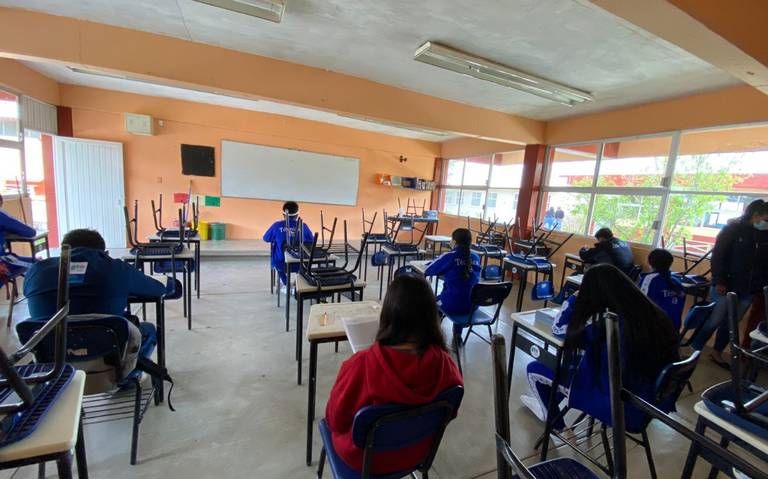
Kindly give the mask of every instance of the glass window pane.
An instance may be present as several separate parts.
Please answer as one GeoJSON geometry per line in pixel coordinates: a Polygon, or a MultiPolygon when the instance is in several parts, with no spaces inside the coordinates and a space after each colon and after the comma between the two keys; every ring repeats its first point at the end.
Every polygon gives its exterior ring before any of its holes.
{"type": "Polygon", "coordinates": [[[19,100],[17,96],[11,93],[0,90],[0,139],[12,141],[20,141],[19,114],[19,100]]]}
{"type": "Polygon", "coordinates": [[[444,178],[444,184],[449,185],[455,186],[459,186],[462,184],[462,180],[464,169],[464,159],[458,160],[448,160],[446,166],[444,178]]]}
{"type": "Polygon", "coordinates": [[[504,223],[511,223],[516,215],[517,208],[518,194],[518,190],[489,190],[486,200],[486,219],[491,220],[495,219],[499,222],[504,223]]]}
{"type": "Polygon", "coordinates": [[[486,192],[484,191],[462,190],[458,216],[468,216],[476,218],[481,218],[483,214],[483,208],[485,201],[486,192]]]}
{"type": "Polygon", "coordinates": [[[611,187],[661,187],[665,172],[672,140],[672,136],[666,136],[607,143],[605,143],[599,169],[598,186],[611,187]]]}
{"type": "Polygon", "coordinates": [[[591,194],[587,193],[551,192],[545,194],[543,204],[543,213],[540,219],[546,228],[578,233],[582,234],[585,230],[591,194]]]}
{"type": "Polygon", "coordinates": [[[661,196],[625,195],[596,195],[593,213],[593,219],[589,229],[590,234],[602,227],[609,227],[618,238],[629,241],[640,243],[651,244],[654,236],[653,223],[658,219],[661,200],[661,196]]]}
{"type": "MultiPolygon", "coordinates": [[[[45,190],[44,160],[43,153],[43,136],[40,132],[24,129],[25,138],[24,145],[24,168],[26,187],[26,191],[30,198],[33,222],[34,227],[39,230],[47,230],[47,216],[45,190]]],[[[50,149],[51,139],[49,135],[46,135],[50,149]]]]}
{"type": "Polygon", "coordinates": [[[686,133],[681,136],[679,153],[672,182],[673,189],[680,190],[733,192],[746,193],[768,193],[768,126],[760,126],[686,133]]]}
{"type": "Polygon", "coordinates": [[[18,194],[20,191],[22,178],[21,155],[20,149],[10,148],[4,148],[0,147],[0,194],[6,195],[11,194],[18,194]]]}
{"type": "Polygon", "coordinates": [[[523,168],[524,150],[512,152],[497,154],[493,156],[493,167],[491,171],[490,186],[498,188],[519,188],[521,183],[523,168]]]}
{"type": "Polygon", "coordinates": [[[464,174],[463,185],[476,186],[486,186],[488,183],[488,178],[490,170],[491,157],[474,157],[466,159],[465,169],[464,174]]]}
{"type": "Polygon", "coordinates": [[[441,203],[441,211],[445,213],[454,215],[458,215],[461,192],[459,189],[442,189],[441,192],[440,205],[441,203]]]}
{"type": "Polygon", "coordinates": [[[587,145],[551,148],[549,171],[547,183],[550,186],[578,186],[591,187],[593,179],[596,161],[597,151],[599,144],[591,144],[587,145]]]}
{"type": "Polygon", "coordinates": [[[714,244],[716,236],[729,220],[740,216],[748,204],[756,198],[748,196],[673,194],[669,196],[669,203],[663,233],[666,249],[681,249],[685,238],[687,248],[695,252],[702,254],[709,250],[714,244]]]}

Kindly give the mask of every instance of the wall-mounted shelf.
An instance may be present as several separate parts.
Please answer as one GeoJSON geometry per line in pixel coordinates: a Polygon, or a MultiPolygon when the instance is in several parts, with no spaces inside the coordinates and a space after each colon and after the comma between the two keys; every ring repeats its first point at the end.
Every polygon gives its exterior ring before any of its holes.
{"type": "Polygon", "coordinates": [[[377,174],[375,182],[380,185],[400,188],[418,191],[431,191],[435,190],[435,182],[431,180],[414,177],[407,177],[383,174],[377,174]]]}

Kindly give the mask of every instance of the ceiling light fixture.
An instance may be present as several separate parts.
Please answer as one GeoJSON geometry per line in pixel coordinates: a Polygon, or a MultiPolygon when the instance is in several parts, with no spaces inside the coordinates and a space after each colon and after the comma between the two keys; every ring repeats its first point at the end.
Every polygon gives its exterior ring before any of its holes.
{"type": "Polygon", "coordinates": [[[277,23],[281,23],[285,8],[285,0],[194,0],[195,2],[206,4],[224,9],[243,14],[267,20],[277,23]]]}
{"type": "Polygon", "coordinates": [[[440,44],[428,41],[418,48],[414,54],[414,59],[421,62],[515,89],[538,96],[542,98],[568,106],[595,100],[590,93],[560,84],[481,58],[466,53],[440,44]]]}

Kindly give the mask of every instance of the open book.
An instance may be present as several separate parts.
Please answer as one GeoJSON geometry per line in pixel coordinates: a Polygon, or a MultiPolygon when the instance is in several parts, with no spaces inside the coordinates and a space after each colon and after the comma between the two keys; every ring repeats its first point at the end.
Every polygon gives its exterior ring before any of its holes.
{"type": "Polygon", "coordinates": [[[352,350],[355,353],[368,348],[374,343],[379,325],[379,320],[380,308],[376,307],[347,313],[340,313],[339,317],[342,322],[345,331],[352,350]]]}

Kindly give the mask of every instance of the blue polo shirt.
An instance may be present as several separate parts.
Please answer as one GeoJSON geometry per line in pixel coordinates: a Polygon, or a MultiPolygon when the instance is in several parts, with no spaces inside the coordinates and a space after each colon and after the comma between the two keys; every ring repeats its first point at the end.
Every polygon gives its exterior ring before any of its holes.
{"type": "Polygon", "coordinates": [[[430,264],[425,271],[425,276],[442,276],[444,281],[443,289],[439,296],[441,309],[447,314],[463,315],[472,312],[471,293],[473,286],[479,282],[480,264],[480,257],[474,253],[470,253],[470,258],[472,269],[468,279],[463,278],[467,268],[466,253],[459,248],[455,248],[451,251],[443,254],[430,264]]]}
{"type": "MultiPolygon", "coordinates": [[[[109,257],[106,252],[88,248],[75,248],[71,251],[70,282],[70,314],[101,314],[122,315],[126,311],[128,296],[159,297],[166,293],[166,285],[146,275],[131,265],[120,260],[109,257]]],[[[57,297],[59,258],[51,258],[35,263],[27,272],[24,283],[24,293],[28,302],[29,311],[31,319],[43,319],[51,317],[57,310],[57,297]]]]}
{"type": "Polygon", "coordinates": [[[16,234],[25,237],[34,237],[36,233],[34,229],[25,224],[6,213],[0,210],[0,256],[5,252],[5,242],[7,234],[16,234]]]}
{"type": "MultiPolygon", "coordinates": [[[[293,236],[298,235],[297,226],[298,222],[296,218],[290,218],[288,228],[284,220],[274,222],[264,235],[263,240],[273,244],[271,261],[271,265],[279,271],[284,273],[285,269],[284,254],[289,233],[293,236]]],[[[303,239],[305,243],[311,243],[314,237],[311,231],[307,225],[303,223],[303,239]]],[[[294,240],[298,243],[298,237],[294,240]]]]}

